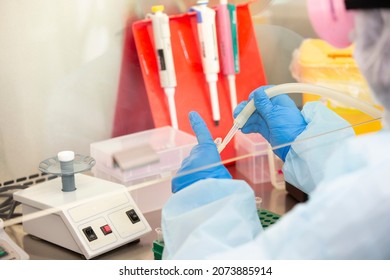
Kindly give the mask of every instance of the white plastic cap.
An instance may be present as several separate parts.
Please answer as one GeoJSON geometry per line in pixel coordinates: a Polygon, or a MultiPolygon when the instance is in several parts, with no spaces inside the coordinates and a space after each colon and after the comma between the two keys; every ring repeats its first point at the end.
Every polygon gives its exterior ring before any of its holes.
{"type": "Polygon", "coordinates": [[[255,197],[256,206],[257,210],[260,210],[261,209],[262,199],[261,197],[255,197]]]}
{"type": "Polygon", "coordinates": [[[155,5],[154,7],[153,5],[151,9],[153,13],[162,12],[164,11],[164,6],[162,5],[155,5]]]}
{"type": "Polygon", "coordinates": [[[160,229],[159,227],[155,229],[155,231],[157,234],[157,239],[159,242],[163,242],[164,241],[163,237],[163,233],[161,227],[160,229]]]}
{"type": "Polygon", "coordinates": [[[198,0],[197,3],[197,5],[207,5],[209,2],[209,0],[198,0]]]}
{"type": "Polygon", "coordinates": [[[74,152],[72,151],[62,151],[60,152],[59,152],[57,156],[58,156],[59,161],[64,162],[66,162],[74,160],[75,156],[74,152]]]}

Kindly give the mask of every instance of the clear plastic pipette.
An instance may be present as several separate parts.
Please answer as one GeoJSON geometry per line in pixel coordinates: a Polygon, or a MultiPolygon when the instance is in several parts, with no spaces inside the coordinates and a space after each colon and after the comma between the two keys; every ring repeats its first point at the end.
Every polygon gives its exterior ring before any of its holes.
{"type": "Polygon", "coordinates": [[[232,128],[230,130],[226,136],[223,140],[221,144],[217,146],[219,153],[220,153],[232,139],[237,131],[243,127],[249,118],[254,112],[255,111],[255,107],[253,99],[248,102],[248,103],[240,113],[234,120],[232,128]]]}

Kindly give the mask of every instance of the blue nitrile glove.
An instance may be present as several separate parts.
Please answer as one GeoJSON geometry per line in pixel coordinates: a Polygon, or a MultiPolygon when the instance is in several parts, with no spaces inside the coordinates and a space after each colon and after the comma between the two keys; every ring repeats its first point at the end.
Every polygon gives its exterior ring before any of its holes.
{"type": "Polygon", "coordinates": [[[190,112],[189,117],[192,129],[197,137],[198,143],[191,151],[190,155],[183,160],[181,167],[172,181],[172,192],[174,193],[186,187],[199,180],[209,178],[226,178],[231,179],[232,177],[221,161],[221,159],[216,146],[210,133],[205,123],[198,113],[194,112],[190,112]]]}
{"type": "MultiPolygon", "coordinates": [[[[250,101],[253,97],[256,110],[248,120],[241,130],[244,133],[251,133],[255,132],[259,133],[270,143],[272,147],[288,143],[293,142],[300,133],[306,128],[307,124],[303,116],[292,99],[287,94],[279,95],[269,99],[264,90],[272,86],[265,86],[257,89],[252,92],[249,97],[250,101]]],[[[287,154],[291,146],[286,146],[273,151],[275,154],[284,161],[287,154]]],[[[234,111],[234,117],[236,117],[242,110],[249,101],[243,101],[238,105],[234,111]]]]}

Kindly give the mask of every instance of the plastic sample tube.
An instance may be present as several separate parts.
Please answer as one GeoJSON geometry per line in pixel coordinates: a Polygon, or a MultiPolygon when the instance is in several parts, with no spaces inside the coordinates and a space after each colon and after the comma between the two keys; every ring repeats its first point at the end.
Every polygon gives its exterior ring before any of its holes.
{"type": "Polygon", "coordinates": [[[220,51],[220,58],[222,69],[222,73],[227,77],[229,85],[230,98],[231,102],[231,108],[233,112],[237,104],[236,88],[235,77],[235,73],[234,58],[233,47],[232,34],[230,12],[229,12],[227,0],[221,0],[219,5],[216,7],[217,17],[217,28],[219,36],[220,51]]]}
{"type": "Polygon", "coordinates": [[[215,125],[219,125],[220,117],[220,113],[217,88],[218,74],[220,72],[218,50],[216,32],[216,23],[215,25],[216,12],[207,6],[209,0],[197,0],[197,5],[192,7],[191,10],[196,12],[197,18],[197,27],[198,35],[201,51],[201,57],[204,74],[209,85],[212,113],[215,125]]]}
{"type": "Polygon", "coordinates": [[[256,208],[259,212],[261,210],[262,200],[262,198],[260,197],[255,197],[256,208]]]}
{"type": "MultiPolygon", "coordinates": [[[[264,92],[271,98],[281,94],[298,93],[305,92],[322,96],[345,104],[351,107],[358,109],[376,119],[381,118],[383,113],[372,105],[341,92],[331,89],[315,85],[300,83],[287,83],[268,88],[264,92]]],[[[248,102],[248,103],[236,118],[234,119],[232,127],[220,145],[218,145],[218,151],[221,152],[231,140],[237,131],[243,127],[249,118],[256,110],[253,99],[248,102]]]]}
{"type": "Polygon", "coordinates": [[[171,43],[170,35],[169,18],[163,11],[165,6],[159,5],[157,6],[152,6],[152,10],[153,14],[148,14],[147,17],[151,18],[153,31],[154,44],[158,60],[158,64],[160,83],[167,97],[171,124],[173,128],[178,129],[178,123],[175,102],[174,96],[175,94],[175,89],[177,85],[171,43]]]}
{"type": "Polygon", "coordinates": [[[157,235],[157,240],[159,243],[163,243],[164,242],[162,229],[158,227],[159,228],[155,228],[155,231],[157,235]]]}

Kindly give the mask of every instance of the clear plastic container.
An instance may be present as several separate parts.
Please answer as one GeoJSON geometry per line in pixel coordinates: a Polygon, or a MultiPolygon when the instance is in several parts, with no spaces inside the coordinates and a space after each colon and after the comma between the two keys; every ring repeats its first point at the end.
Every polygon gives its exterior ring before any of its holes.
{"type": "MultiPolygon", "coordinates": [[[[188,156],[193,146],[197,144],[196,137],[187,133],[172,128],[167,126],[118,137],[90,144],[90,152],[92,157],[96,160],[96,164],[92,169],[92,173],[96,177],[125,185],[140,209],[144,213],[156,210],[161,209],[171,194],[171,178],[180,167],[183,159],[188,156]],[[122,170],[115,164],[113,157],[114,154],[122,150],[131,149],[135,149],[149,145],[157,158],[148,164],[147,162],[139,166],[130,169],[122,170]]],[[[139,162],[138,157],[135,161],[139,162]]]]}
{"type": "Polygon", "coordinates": [[[235,136],[235,147],[238,160],[236,162],[236,167],[239,172],[243,175],[251,182],[256,184],[261,183],[270,182],[270,173],[268,155],[269,143],[259,134],[245,134],[240,131],[238,131],[235,136]]]}
{"type": "MultiPolygon", "coordinates": [[[[182,161],[189,153],[193,146],[197,144],[196,137],[182,131],[171,128],[173,127],[166,126],[110,139],[103,141],[92,143],[90,147],[91,156],[96,160],[96,164],[92,170],[95,174],[97,170],[113,177],[126,186],[132,185],[150,179],[162,178],[168,176],[179,168],[182,161]],[[113,155],[118,152],[129,149],[137,149],[137,147],[143,147],[148,144],[152,150],[157,154],[157,161],[154,161],[149,164],[147,162],[136,167],[125,170],[122,170],[116,166],[113,155]]],[[[139,160],[137,157],[133,160],[139,160]]]]}
{"type": "Polygon", "coordinates": [[[269,167],[270,173],[270,180],[272,185],[277,189],[285,189],[285,182],[284,175],[282,169],[284,163],[279,157],[274,154],[273,150],[269,149],[268,152],[269,167]]]}

